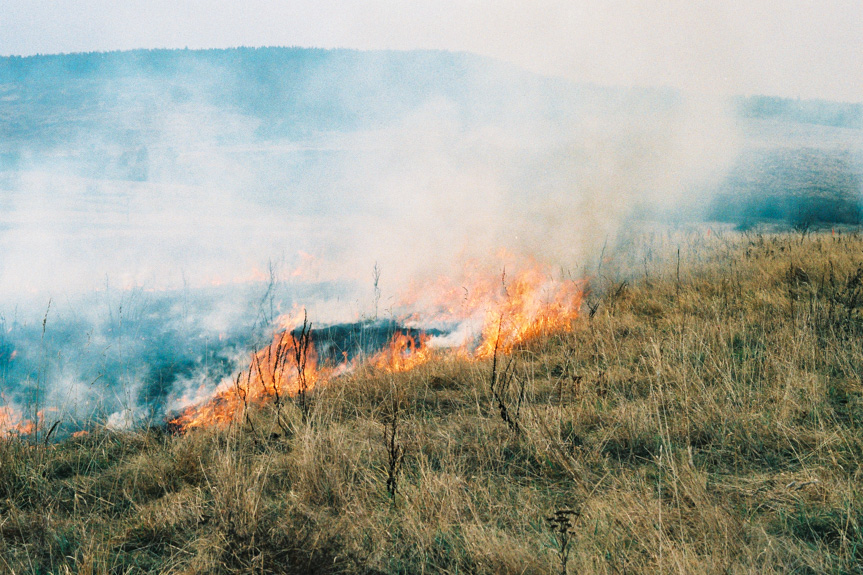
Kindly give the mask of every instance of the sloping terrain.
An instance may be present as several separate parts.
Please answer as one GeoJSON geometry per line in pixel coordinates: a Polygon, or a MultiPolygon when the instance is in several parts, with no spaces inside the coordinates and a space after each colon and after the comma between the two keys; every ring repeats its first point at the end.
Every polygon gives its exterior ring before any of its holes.
{"type": "Polygon", "coordinates": [[[315,390],[307,417],[292,399],[239,411],[232,425],[198,428],[176,437],[159,428],[124,433],[101,429],[58,443],[44,434],[0,440],[0,567],[13,573],[260,573],[464,573],[653,573],[672,570],[690,573],[859,573],[863,567],[863,383],[861,292],[860,236],[847,234],[777,235],[689,232],[674,236],[643,236],[610,255],[571,332],[548,334],[493,360],[471,361],[443,353],[416,369],[396,374],[366,366],[315,390]]]}

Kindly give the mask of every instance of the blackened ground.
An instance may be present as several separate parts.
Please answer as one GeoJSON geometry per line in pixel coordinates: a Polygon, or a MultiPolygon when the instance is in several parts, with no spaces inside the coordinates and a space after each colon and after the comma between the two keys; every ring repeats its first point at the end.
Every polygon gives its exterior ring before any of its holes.
{"type": "MultiPolygon", "coordinates": [[[[359,322],[339,324],[317,328],[312,326],[313,332],[312,339],[321,364],[330,365],[338,364],[346,360],[351,361],[356,358],[371,355],[381,350],[399,333],[412,337],[418,344],[420,337],[424,334],[431,336],[442,335],[440,330],[422,330],[406,327],[393,320],[380,320],[371,322],[359,322]]],[[[299,337],[299,330],[294,330],[293,334],[299,337]]]]}
{"type": "MultiPolygon", "coordinates": [[[[260,300],[264,285],[245,287],[227,286],[220,288],[164,292],[122,291],[99,295],[98,300],[56,301],[42,309],[25,312],[8,305],[13,311],[0,308],[0,407],[12,406],[26,419],[33,419],[36,411],[46,408],[61,421],[58,433],[69,433],[122,411],[132,414],[136,423],[161,420],[175,400],[204,385],[215,384],[248,366],[249,353],[271,341],[274,317],[268,307],[290,307],[306,296],[305,292],[285,286],[267,290],[267,301],[260,300]]],[[[335,342],[352,354],[357,347],[344,335],[335,342]]],[[[311,284],[305,289],[327,293],[327,285],[311,284]]]]}

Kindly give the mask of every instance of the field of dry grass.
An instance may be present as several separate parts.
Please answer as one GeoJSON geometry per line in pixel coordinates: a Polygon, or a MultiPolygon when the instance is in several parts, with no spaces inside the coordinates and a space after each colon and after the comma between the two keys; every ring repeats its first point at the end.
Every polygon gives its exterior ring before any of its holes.
{"type": "Polygon", "coordinates": [[[282,425],[277,424],[274,407],[257,408],[226,429],[195,429],[179,437],[158,429],[124,432],[101,430],[47,445],[14,436],[0,441],[0,573],[548,573],[863,573],[863,237],[853,233],[773,234],[697,232],[644,234],[616,257],[606,256],[572,332],[549,335],[495,361],[469,361],[444,353],[419,368],[397,375],[361,368],[315,391],[307,419],[295,406],[281,406],[282,425]]]}

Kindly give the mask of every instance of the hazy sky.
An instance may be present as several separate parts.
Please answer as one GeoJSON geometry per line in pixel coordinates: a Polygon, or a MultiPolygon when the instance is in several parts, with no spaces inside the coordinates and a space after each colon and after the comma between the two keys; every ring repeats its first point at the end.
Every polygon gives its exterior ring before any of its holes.
{"type": "Polygon", "coordinates": [[[534,71],[607,84],[674,86],[711,93],[758,93],[795,97],[863,101],[863,0],[665,0],[569,0],[443,0],[435,1],[359,0],[1,0],[0,5],[0,55],[166,47],[196,48],[271,45],[399,49],[434,48],[471,51],[511,61],[534,71]]]}

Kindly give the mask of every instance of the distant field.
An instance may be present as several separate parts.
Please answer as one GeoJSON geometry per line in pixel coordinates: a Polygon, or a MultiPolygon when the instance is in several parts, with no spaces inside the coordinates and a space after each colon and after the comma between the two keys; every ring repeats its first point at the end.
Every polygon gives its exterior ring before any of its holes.
{"type": "Polygon", "coordinates": [[[706,215],[711,219],[749,226],[760,221],[782,222],[795,226],[842,224],[860,224],[863,211],[863,178],[860,159],[848,151],[811,148],[776,147],[771,149],[753,150],[741,159],[720,185],[706,215]]]}

